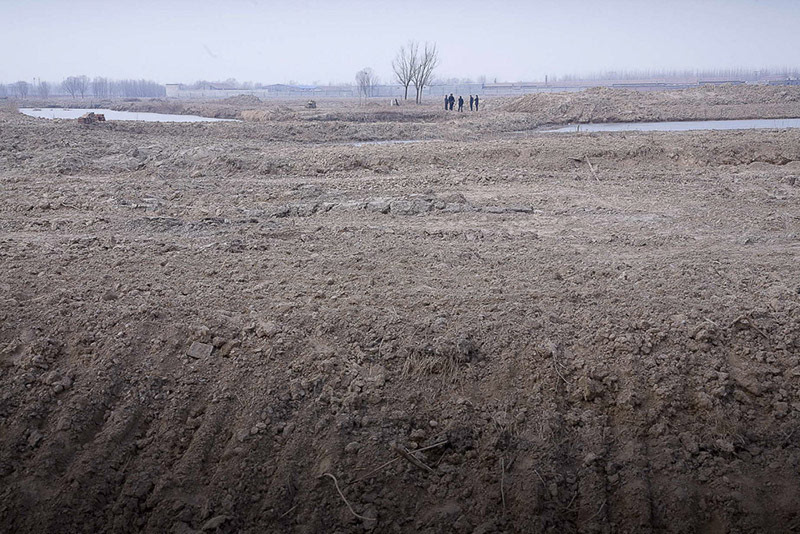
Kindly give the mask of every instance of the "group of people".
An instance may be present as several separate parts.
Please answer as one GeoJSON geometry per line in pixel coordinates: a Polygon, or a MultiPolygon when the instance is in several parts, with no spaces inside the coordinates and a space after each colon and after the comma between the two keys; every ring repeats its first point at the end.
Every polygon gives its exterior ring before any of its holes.
{"type": "MultiPolygon", "coordinates": [[[[444,100],[445,110],[453,110],[456,100],[451,92],[449,96],[445,95],[444,100]]],[[[478,111],[479,105],[479,96],[477,95],[474,96],[470,95],[469,102],[470,111],[478,111]]],[[[458,100],[458,111],[463,113],[464,109],[464,100],[462,96],[459,96],[457,102],[458,100]]]]}

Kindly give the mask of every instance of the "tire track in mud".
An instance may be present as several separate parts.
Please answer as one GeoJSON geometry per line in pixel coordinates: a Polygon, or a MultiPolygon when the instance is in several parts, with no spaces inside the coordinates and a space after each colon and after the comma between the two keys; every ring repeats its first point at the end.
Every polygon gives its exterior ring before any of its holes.
{"type": "Polygon", "coordinates": [[[616,400],[607,399],[606,410],[608,419],[607,426],[602,430],[606,449],[605,470],[610,475],[606,479],[607,486],[619,481],[619,485],[612,493],[613,500],[609,504],[606,519],[615,528],[625,531],[640,531],[644,529],[652,530],[657,527],[651,476],[651,448],[647,437],[652,424],[657,418],[648,414],[651,409],[651,392],[641,360],[641,355],[634,353],[627,353],[622,362],[615,358],[615,376],[626,376],[630,406],[629,411],[622,407],[615,407],[616,400]],[[642,410],[646,410],[644,418],[640,415],[642,410]]]}

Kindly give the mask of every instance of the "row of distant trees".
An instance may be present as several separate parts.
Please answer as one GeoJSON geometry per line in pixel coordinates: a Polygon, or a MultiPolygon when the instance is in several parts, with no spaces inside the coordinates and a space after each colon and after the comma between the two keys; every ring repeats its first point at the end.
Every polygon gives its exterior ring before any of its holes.
{"type": "MultiPolygon", "coordinates": [[[[4,97],[11,96],[19,98],[25,98],[31,93],[31,84],[24,81],[19,81],[14,83],[5,85],[6,84],[0,84],[0,97],[4,97]]],[[[49,95],[49,84],[45,83],[46,90],[49,95]]]]}
{"type": "MultiPolygon", "coordinates": [[[[191,83],[181,84],[181,89],[194,90],[224,89],[231,90],[257,90],[269,87],[269,85],[250,81],[241,82],[232,77],[225,80],[210,81],[206,80],[198,80],[191,83]]],[[[371,68],[366,68],[356,73],[355,82],[342,82],[330,81],[327,85],[356,87],[361,96],[368,97],[375,96],[377,87],[382,81],[371,68]]],[[[426,86],[439,84],[452,85],[478,83],[486,83],[488,77],[484,75],[475,79],[467,77],[434,78],[426,81],[426,86]]],[[[299,85],[295,80],[289,80],[287,85],[299,85]]],[[[317,86],[322,85],[321,81],[314,81],[312,85],[317,86]]]]}
{"type": "Polygon", "coordinates": [[[553,77],[552,81],[576,82],[606,80],[659,80],[714,79],[723,79],[741,81],[758,81],[770,78],[800,78],[800,70],[794,68],[772,69],[729,68],[727,69],[713,69],[693,70],[689,69],[661,70],[630,70],[608,71],[576,75],[576,74],[553,77]]]}
{"type": "Polygon", "coordinates": [[[99,98],[124,97],[161,97],[166,95],[165,87],[153,81],[141,79],[128,79],[116,80],[103,77],[90,78],[84,75],[66,77],[60,84],[55,84],[42,80],[32,84],[25,81],[18,81],[8,85],[0,84],[0,98],[9,96],[22,99],[32,96],[36,96],[43,99],[57,95],[65,95],[74,98],[94,97],[99,98]]]}

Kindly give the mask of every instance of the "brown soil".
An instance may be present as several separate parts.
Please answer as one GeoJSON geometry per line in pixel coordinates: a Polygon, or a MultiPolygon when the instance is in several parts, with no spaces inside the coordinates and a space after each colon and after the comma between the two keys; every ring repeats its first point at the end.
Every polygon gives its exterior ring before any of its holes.
{"type": "Polygon", "coordinates": [[[602,88],[596,88],[581,92],[545,93],[527,95],[506,102],[502,107],[504,111],[529,113],[541,124],[661,121],[746,119],[757,118],[800,118],[800,86],[730,86],[708,86],[676,91],[642,91],[602,88]]]}
{"type": "Polygon", "coordinates": [[[0,530],[11,532],[650,532],[783,532],[800,530],[800,268],[800,131],[511,135],[530,116],[497,112],[458,116],[406,107],[395,113],[424,114],[410,121],[343,106],[337,111],[311,110],[284,121],[200,124],[113,123],[85,127],[0,113],[0,530]],[[418,138],[427,142],[354,146],[353,140],[418,138]]]}

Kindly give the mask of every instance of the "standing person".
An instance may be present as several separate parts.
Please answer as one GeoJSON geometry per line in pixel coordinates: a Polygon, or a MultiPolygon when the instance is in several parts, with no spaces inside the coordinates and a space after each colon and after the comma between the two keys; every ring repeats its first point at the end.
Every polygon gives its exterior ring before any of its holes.
{"type": "Polygon", "coordinates": [[[479,105],[479,99],[478,95],[475,95],[475,102],[474,100],[475,107],[475,111],[478,111],[479,105]]]}
{"type": "Polygon", "coordinates": [[[448,98],[449,106],[449,108],[452,112],[455,100],[455,99],[452,93],[451,93],[448,98]]]}
{"type": "Polygon", "coordinates": [[[448,110],[449,100],[447,95],[445,93],[444,98],[444,109],[447,110],[448,110]]]}
{"type": "Polygon", "coordinates": [[[474,99],[474,98],[471,94],[470,96],[469,102],[470,110],[471,111],[473,111],[474,99]]]}
{"type": "Polygon", "coordinates": [[[458,110],[459,112],[463,112],[464,100],[462,96],[459,96],[458,101],[458,110]]]}

